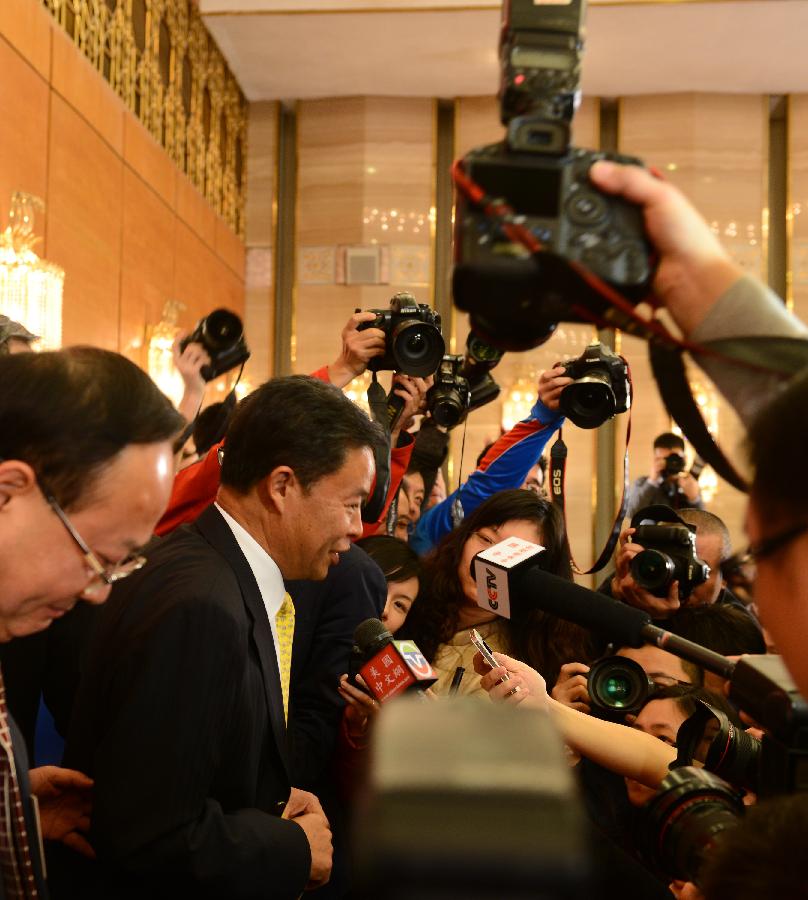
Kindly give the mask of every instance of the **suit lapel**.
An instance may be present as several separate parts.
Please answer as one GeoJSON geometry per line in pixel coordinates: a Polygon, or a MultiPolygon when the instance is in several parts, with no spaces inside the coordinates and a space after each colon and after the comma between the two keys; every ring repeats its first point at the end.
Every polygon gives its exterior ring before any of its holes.
{"type": "Polygon", "coordinates": [[[269,717],[277,746],[288,775],[290,771],[286,725],[284,716],[278,663],[275,652],[274,642],[265,607],[255,578],[231,530],[216,508],[211,506],[196,520],[195,525],[203,536],[225,559],[237,577],[247,613],[252,623],[252,637],[260,663],[269,717]]]}

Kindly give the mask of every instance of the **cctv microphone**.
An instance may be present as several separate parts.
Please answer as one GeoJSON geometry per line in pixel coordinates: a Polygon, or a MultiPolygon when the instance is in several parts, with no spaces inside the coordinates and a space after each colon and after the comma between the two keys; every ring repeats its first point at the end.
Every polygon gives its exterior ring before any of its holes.
{"type": "Polygon", "coordinates": [[[621,646],[641,647],[646,644],[653,644],[725,678],[730,678],[735,664],[723,656],[653,625],[648,613],[545,571],[541,567],[543,547],[517,538],[508,538],[476,555],[471,566],[477,589],[477,603],[482,608],[509,619],[513,611],[520,615],[532,609],[539,609],[598,633],[621,646]]]}
{"type": "Polygon", "coordinates": [[[421,691],[437,682],[437,676],[414,642],[405,640],[396,641],[379,619],[367,619],[358,625],[354,634],[354,642],[364,662],[359,671],[373,696],[382,703],[401,693],[412,690],[421,691]]]}

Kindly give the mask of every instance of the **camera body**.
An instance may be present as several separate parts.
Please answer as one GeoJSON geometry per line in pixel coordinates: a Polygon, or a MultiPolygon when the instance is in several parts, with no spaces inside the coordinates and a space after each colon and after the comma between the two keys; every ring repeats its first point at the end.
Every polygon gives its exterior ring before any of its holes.
{"type": "Polygon", "coordinates": [[[458,424],[469,409],[471,398],[471,391],[468,380],[462,376],[463,357],[459,355],[447,355],[443,357],[435,374],[435,382],[427,394],[427,406],[432,417],[438,425],[451,428],[458,424]]]}
{"type": "Polygon", "coordinates": [[[665,465],[661,473],[663,478],[671,478],[683,472],[686,467],[686,463],[684,455],[673,451],[665,459],[665,465]]]}
{"type": "MultiPolygon", "coordinates": [[[[520,223],[543,245],[545,252],[536,255],[504,233],[501,224],[459,192],[455,226],[455,262],[453,288],[456,307],[469,313],[473,328],[506,350],[522,350],[537,346],[551,336],[559,321],[587,322],[579,311],[582,307],[610,320],[613,307],[580,273],[579,267],[590,271],[635,303],[649,293],[653,272],[650,247],[645,239],[641,210],[625,200],[600,193],[589,181],[589,169],[596,160],[608,159],[627,164],[642,164],[634,157],[571,148],[560,156],[547,156],[536,153],[514,152],[501,143],[472,150],[464,159],[465,173],[490,196],[503,199],[514,211],[520,223]]],[[[520,144],[529,143],[531,130],[545,127],[522,122],[514,131],[520,144]]]]}
{"type": "Polygon", "coordinates": [[[709,567],[697,557],[695,547],[695,531],[690,531],[687,525],[671,524],[639,525],[631,539],[646,548],[631,560],[631,573],[638,585],[659,597],[666,597],[671,583],[678,580],[680,599],[685,600],[694,588],[707,581],[710,571],[709,567]]]}
{"type": "Polygon", "coordinates": [[[575,381],[563,389],[560,396],[559,404],[566,417],[579,427],[587,429],[598,427],[615,415],[626,411],[630,404],[630,387],[628,365],[623,358],[597,341],[588,346],[579,358],[563,363],[564,373],[575,381]]]}
{"type": "Polygon", "coordinates": [[[210,365],[201,366],[200,373],[203,379],[208,382],[246,362],[251,355],[243,336],[243,327],[241,319],[236,314],[220,307],[198,322],[193,332],[181,341],[179,348],[182,353],[190,343],[199,343],[204,347],[211,359],[210,365]]]}
{"type": "Polygon", "coordinates": [[[371,359],[367,368],[373,372],[391,370],[416,377],[427,377],[435,373],[445,352],[445,345],[441,331],[441,317],[425,304],[419,304],[411,294],[402,291],[391,298],[389,309],[369,310],[377,315],[375,320],[362,323],[356,329],[378,328],[385,332],[385,355],[371,359]]]}
{"type": "Polygon", "coordinates": [[[662,505],[655,505],[639,510],[632,518],[631,527],[635,529],[632,540],[645,548],[631,560],[630,569],[632,576],[638,585],[658,597],[666,597],[671,583],[678,580],[680,599],[684,601],[694,588],[707,581],[710,574],[710,567],[696,555],[696,527],[684,522],[673,509],[662,505]],[[651,520],[656,524],[641,524],[645,520],[651,520]]]}
{"type": "Polygon", "coordinates": [[[505,202],[515,214],[504,223],[484,208],[488,203],[464,190],[458,191],[455,223],[453,292],[456,307],[469,313],[474,329],[505,350],[527,350],[549,339],[559,321],[584,322],[588,311],[619,326],[623,319],[586,274],[588,270],[635,304],[648,295],[653,277],[652,253],[644,233],[642,210],[624,199],[601,193],[589,180],[589,170],[596,160],[607,159],[626,164],[643,164],[636,157],[579,149],[570,146],[571,123],[578,104],[585,0],[538,4],[531,0],[512,0],[504,5],[505,16],[500,37],[500,118],[507,129],[505,141],[472,150],[462,161],[463,174],[491,200],[505,202]],[[508,222],[522,225],[543,248],[535,253],[503,230],[508,222]]]}

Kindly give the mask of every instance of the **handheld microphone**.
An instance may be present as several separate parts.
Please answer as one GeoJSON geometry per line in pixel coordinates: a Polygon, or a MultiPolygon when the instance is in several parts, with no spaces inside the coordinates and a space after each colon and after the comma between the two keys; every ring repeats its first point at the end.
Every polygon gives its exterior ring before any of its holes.
{"type": "Polygon", "coordinates": [[[358,625],[354,634],[354,641],[364,662],[359,671],[373,696],[382,703],[403,692],[424,690],[436,682],[437,677],[427,660],[412,641],[396,641],[379,619],[367,619],[358,625]]]}
{"type": "Polygon", "coordinates": [[[725,678],[731,677],[735,664],[723,656],[653,625],[648,613],[544,571],[541,567],[542,547],[517,538],[509,538],[476,555],[470,566],[477,585],[477,603],[482,608],[509,619],[513,610],[519,613],[539,609],[598,633],[622,646],[641,647],[647,643],[655,645],[725,678]]]}

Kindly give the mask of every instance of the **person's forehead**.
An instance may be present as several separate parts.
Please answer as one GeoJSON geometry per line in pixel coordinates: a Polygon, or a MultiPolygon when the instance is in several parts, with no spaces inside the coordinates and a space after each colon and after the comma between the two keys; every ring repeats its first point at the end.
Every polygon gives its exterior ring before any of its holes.
{"type": "Polygon", "coordinates": [[[641,648],[633,648],[625,647],[620,649],[617,654],[633,660],[641,665],[646,672],[672,675],[683,670],[681,659],[672,654],[657,647],[645,646],[641,648]]]}
{"type": "Polygon", "coordinates": [[[704,558],[709,556],[720,560],[723,543],[721,536],[715,533],[696,533],[696,546],[698,555],[704,558]]]}

